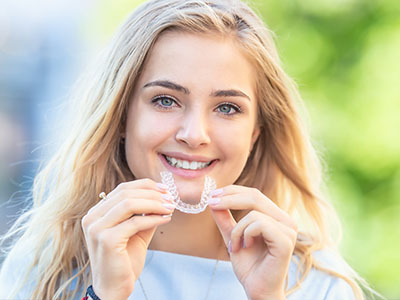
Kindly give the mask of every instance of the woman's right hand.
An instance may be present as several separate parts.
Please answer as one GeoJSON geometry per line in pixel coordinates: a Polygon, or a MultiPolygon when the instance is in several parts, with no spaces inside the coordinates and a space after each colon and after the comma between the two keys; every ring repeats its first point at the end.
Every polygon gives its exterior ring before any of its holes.
{"type": "Polygon", "coordinates": [[[102,300],[115,299],[127,299],[134,289],[134,285],[144,266],[148,246],[153,236],[157,226],[167,223],[171,220],[170,216],[175,208],[172,198],[167,192],[166,187],[149,179],[142,179],[120,184],[107,195],[107,200],[103,200],[90,209],[82,220],[82,225],[89,255],[94,291],[102,300]]]}

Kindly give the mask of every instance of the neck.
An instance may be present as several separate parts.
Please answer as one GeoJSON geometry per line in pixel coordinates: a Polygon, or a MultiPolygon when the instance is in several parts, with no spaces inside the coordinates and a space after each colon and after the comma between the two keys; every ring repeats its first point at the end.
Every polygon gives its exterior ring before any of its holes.
{"type": "Polygon", "coordinates": [[[229,255],[224,244],[222,237],[208,208],[200,214],[188,214],[175,210],[170,222],[157,228],[149,247],[149,249],[207,258],[225,260],[230,260],[229,255]]]}

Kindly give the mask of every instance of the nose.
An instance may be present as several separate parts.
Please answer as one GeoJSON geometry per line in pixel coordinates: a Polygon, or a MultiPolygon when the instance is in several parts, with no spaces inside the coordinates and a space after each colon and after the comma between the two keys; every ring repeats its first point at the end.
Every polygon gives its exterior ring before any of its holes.
{"type": "Polygon", "coordinates": [[[200,146],[210,144],[209,127],[209,123],[206,116],[202,112],[198,111],[193,111],[185,115],[176,134],[176,140],[180,142],[180,143],[184,143],[191,148],[195,148],[200,146]]]}

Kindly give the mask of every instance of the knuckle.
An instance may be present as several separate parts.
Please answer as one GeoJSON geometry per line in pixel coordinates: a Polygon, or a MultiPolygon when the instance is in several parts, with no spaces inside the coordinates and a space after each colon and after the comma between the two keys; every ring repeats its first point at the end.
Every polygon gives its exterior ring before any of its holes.
{"type": "Polygon", "coordinates": [[[127,182],[121,182],[121,184],[120,182],[116,188],[116,190],[121,191],[125,190],[127,188],[128,184],[127,182]]]}
{"type": "Polygon", "coordinates": [[[263,214],[255,210],[253,210],[249,212],[247,216],[252,220],[256,219],[261,215],[263,214]]]}
{"type": "Polygon", "coordinates": [[[142,179],[143,183],[147,185],[151,185],[155,182],[154,181],[148,178],[144,178],[146,179],[142,179]]]}
{"type": "Polygon", "coordinates": [[[294,248],[294,244],[292,240],[289,238],[283,240],[283,244],[286,250],[287,249],[292,249],[294,248]]]}
{"type": "Polygon", "coordinates": [[[88,209],[87,215],[91,215],[95,209],[97,205],[92,206],[89,210],[88,209]]]}
{"type": "Polygon", "coordinates": [[[292,231],[291,236],[291,240],[294,246],[296,244],[298,232],[296,231],[292,231]]]}
{"type": "Polygon", "coordinates": [[[135,181],[135,182],[140,185],[138,186],[147,187],[153,187],[155,185],[154,181],[148,178],[142,178],[144,179],[139,179],[135,181]]]}
{"type": "Polygon", "coordinates": [[[265,197],[265,196],[260,190],[256,188],[252,188],[252,190],[256,197],[257,198],[265,197]]]}
{"type": "Polygon", "coordinates": [[[251,187],[249,188],[252,193],[256,194],[260,191],[258,189],[254,187],[251,187]]]}
{"type": "Polygon", "coordinates": [[[251,205],[251,208],[252,206],[255,210],[258,206],[258,202],[257,197],[252,197],[250,201],[251,205]]]}
{"type": "Polygon", "coordinates": [[[90,217],[87,213],[82,219],[81,221],[81,225],[83,229],[87,229],[91,222],[90,217]]]}
{"type": "Polygon", "coordinates": [[[241,236],[241,231],[238,227],[237,225],[231,232],[231,239],[233,239],[237,238],[241,236]]]}
{"type": "Polygon", "coordinates": [[[92,238],[92,239],[96,239],[97,236],[98,238],[99,232],[99,228],[94,224],[92,224],[87,227],[87,232],[88,236],[92,238]]]}
{"type": "Polygon", "coordinates": [[[297,233],[299,229],[299,228],[298,224],[294,218],[288,214],[287,214],[289,225],[293,231],[294,230],[297,233]]]}
{"type": "Polygon", "coordinates": [[[297,237],[298,231],[293,229],[292,229],[288,232],[290,232],[290,237],[292,241],[292,242],[296,242],[297,241],[297,237]]]}
{"type": "Polygon", "coordinates": [[[264,200],[264,194],[262,194],[262,192],[256,188],[251,188],[253,196],[252,198],[251,196],[251,202],[254,208],[259,208],[261,205],[261,200],[264,200]]]}
{"type": "Polygon", "coordinates": [[[296,232],[296,236],[299,230],[299,226],[298,223],[294,220],[292,218],[293,226],[292,228],[294,228],[292,229],[296,232]]]}

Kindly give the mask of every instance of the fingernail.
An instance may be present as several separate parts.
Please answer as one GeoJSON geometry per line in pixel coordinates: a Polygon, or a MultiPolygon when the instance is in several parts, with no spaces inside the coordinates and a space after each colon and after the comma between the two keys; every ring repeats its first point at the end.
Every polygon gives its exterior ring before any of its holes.
{"type": "Polygon", "coordinates": [[[219,203],[221,199],[219,198],[209,198],[207,201],[208,204],[211,205],[215,205],[219,203]]]}
{"type": "Polygon", "coordinates": [[[163,203],[162,205],[168,209],[172,210],[176,208],[176,206],[174,204],[170,203],[163,203]]]}
{"type": "Polygon", "coordinates": [[[223,189],[221,188],[217,189],[216,189],[212,191],[209,193],[210,197],[219,196],[223,194],[223,189]]]}
{"type": "Polygon", "coordinates": [[[166,215],[162,215],[163,218],[167,218],[172,217],[173,214],[170,214],[166,215]]]}
{"type": "Polygon", "coordinates": [[[228,252],[231,253],[232,251],[231,239],[230,241],[229,239],[228,246],[228,252]]]}
{"type": "Polygon", "coordinates": [[[165,200],[170,202],[174,200],[174,197],[172,195],[168,194],[162,194],[161,197],[165,200]]]}
{"type": "Polygon", "coordinates": [[[156,184],[159,189],[164,190],[168,190],[168,186],[166,184],[160,183],[158,183],[156,184]]]}

